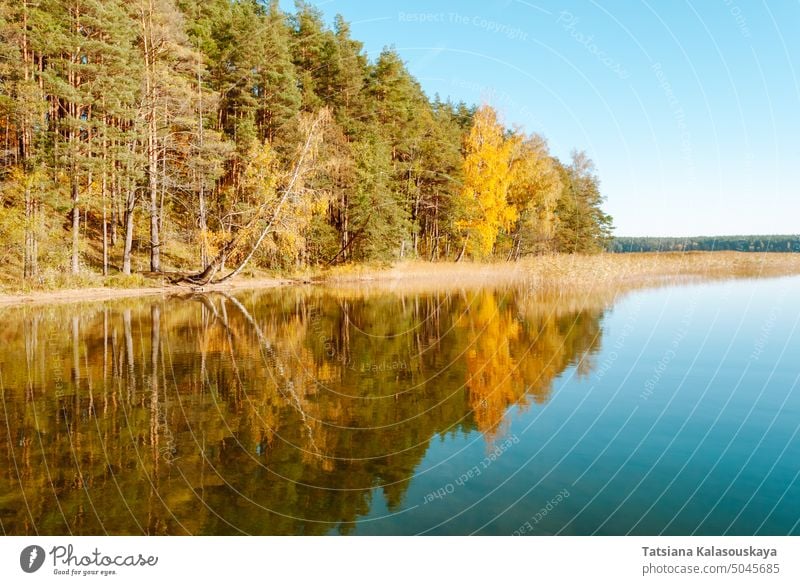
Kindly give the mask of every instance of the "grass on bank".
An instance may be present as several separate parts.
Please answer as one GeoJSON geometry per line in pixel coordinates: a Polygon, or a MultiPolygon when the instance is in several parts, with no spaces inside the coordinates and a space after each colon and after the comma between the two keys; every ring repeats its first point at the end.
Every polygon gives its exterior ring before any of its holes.
{"type": "Polygon", "coordinates": [[[473,263],[434,263],[419,261],[406,261],[386,267],[361,265],[336,267],[318,272],[312,279],[333,284],[362,281],[391,281],[396,280],[438,282],[445,285],[473,282],[510,283],[521,280],[535,284],[554,284],[565,286],[632,283],[643,284],[672,279],[681,280],[698,278],[753,277],[800,274],[800,254],[719,252],[676,252],[672,253],[644,253],[581,255],[557,255],[530,257],[517,262],[473,263]]]}
{"type": "MultiPolygon", "coordinates": [[[[311,269],[285,274],[251,270],[220,288],[237,288],[271,286],[286,283],[313,283],[339,287],[372,285],[393,288],[437,288],[470,286],[524,284],[530,287],[558,288],[597,287],[631,288],[704,278],[755,277],[800,274],[800,254],[777,253],[703,252],[675,252],[671,253],[645,253],[582,255],[557,255],[530,257],[517,262],[446,262],[404,261],[389,265],[358,264],[322,269],[311,269]]],[[[127,276],[117,273],[106,277],[87,270],[83,274],[76,276],[61,274],[50,275],[36,288],[23,288],[7,282],[0,293],[6,302],[54,298],[69,299],[72,290],[77,301],[89,290],[98,295],[104,292],[123,297],[126,292],[185,289],[170,284],[166,276],[140,273],[127,276]]]]}

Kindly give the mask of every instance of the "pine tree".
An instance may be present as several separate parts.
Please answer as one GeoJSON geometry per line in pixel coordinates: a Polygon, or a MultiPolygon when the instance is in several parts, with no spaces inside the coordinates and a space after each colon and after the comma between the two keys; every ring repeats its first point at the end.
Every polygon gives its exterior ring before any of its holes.
{"type": "Polygon", "coordinates": [[[300,110],[302,99],[290,50],[291,32],[286,17],[280,10],[277,0],[272,0],[265,16],[264,47],[263,46],[264,64],[259,74],[258,85],[258,98],[259,104],[257,117],[261,140],[266,140],[273,144],[279,152],[283,151],[287,154],[284,147],[296,141],[297,135],[297,117],[300,110]]]}
{"type": "Polygon", "coordinates": [[[612,227],[612,218],[602,211],[601,205],[603,201],[599,188],[599,181],[593,163],[583,151],[572,151],[571,165],[561,168],[563,189],[557,206],[558,226],[556,234],[556,243],[558,251],[570,253],[592,253],[604,249],[610,239],[612,227]]]}
{"type": "Polygon", "coordinates": [[[82,60],[85,64],[85,75],[90,78],[89,99],[90,104],[86,116],[89,123],[89,155],[91,159],[90,170],[92,181],[87,190],[91,198],[86,203],[89,210],[101,217],[102,261],[102,273],[107,276],[109,270],[109,226],[111,209],[115,204],[116,185],[119,181],[118,169],[120,160],[130,155],[125,152],[136,137],[124,129],[131,126],[136,115],[135,109],[141,76],[141,71],[131,49],[135,40],[135,28],[125,5],[119,0],[89,0],[84,5],[82,28],[84,39],[82,60]]]}
{"type": "Polygon", "coordinates": [[[388,145],[392,164],[390,189],[401,202],[405,212],[411,221],[400,245],[399,254],[401,258],[405,255],[407,246],[414,252],[416,247],[416,214],[419,208],[421,180],[424,174],[422,167],[425,132],[432,122],[432,113],[428,102],[418,83],[409,73],[396,51],[392,49],[384,49],[374,67],[367,90],[373,101],[373,116],[371,123],[374,130],[388,145]]]}
{"type": "Polygon", "coordinates": [[[331,74],[331,103],[336,121],[348,136],[355,137],[361,130],[361,125],[365,123],[369,114],[369,108],[367,104],[365,89],[369,72],[369,65],[366,56],[363,52],[363,44],[351,38],[350,25],[338,14],[334,20],[334,36],[336,64],[331,69],[336,74],[331,74]]]}
{"type": "Polygon", "coordinates": [[[421,143],[420,160],[418,171],[418,187],[411,212],[411,218],[414,223],[413,232],[413,247],[415,255],[434,260],[446,254],[447,246],[453,235],[452,214],[452,202],[462,186],[462,168],[461,145],[463,141],[463,132],[457,121],[452,104],[439,102],[437,98],[433,104],[431,116],[427,118],[421,143]]]}
{"type": "Polygon", "coordinates": [[[356,165],[354,197],[351,205],[350,216],[352,224],[350,242],[353,247],[353,260],[387,260],[396,258],[400,251],[403,240],[408,232],[408,218],[401,194],[393,189],[391,157],[389,155],[389,146],[377,136],[372,136],[359,141],[353,148],[356,165]]]}
{"type": "Polygon", "coordinates": [[[0,118],[2,125],[3,146],[0,161],[0,178],[8,180],[8,184],[0,187],[9,189],[4,214],[10,225],[23,227],[22,266],[23,281],[38,277],[39,269],[40,241],[43,234],[46,196],[49,181],[45,169],[48,105],[42,83],[43,56],[42,45],[44,38],[40,33],[46,22],[52,22],[50,16],[29,0],[0,4],[0,118]]]}
{"type": "Polygon", "coordinates": [[[187,98],[190,104],[193,93],[194,71],[200,61],[199,57],[189,46],[183,27],[182,16],[172,0],[138,0],[137,13],[139,24],[139,37],[138,46],[143,66],[144,90],[142,96],[141,110],[143,114],[144,148],[146,155],[146,172],[150,227],[150,270],[158,273],[161,269],[161,234],[163,214],[167,200],[167,187],[168,151],[174,144],[174,136],[170,133],[171,125],[182,118],[193,118],[192,112],[186,110],[187,98]]]}
{"type": "Polygon", "coordinates": [[[314,111],[324,104],[324,96],[326,92],[326,81],[329,75],[329,63],[325,58],[330,56],[331,45],[330,40],[331,32],[326,30],[321,12],[304,0],[295,0],[295,13],[290,20],[293,31],[293,61],[297,69],[298,81],[302,95],[302,109],[308,112],[314,111]]]}

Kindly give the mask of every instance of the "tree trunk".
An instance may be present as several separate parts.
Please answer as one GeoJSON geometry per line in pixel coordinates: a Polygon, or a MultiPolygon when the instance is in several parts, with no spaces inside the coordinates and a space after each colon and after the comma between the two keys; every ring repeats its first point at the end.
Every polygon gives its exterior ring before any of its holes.
{"type": "Polygon", "coordinates": [[[116,160],[113,169],[111,185],[111,200],[110,204],[111,208],[110,229],[110,237],[111,247],[114,248],[117,243],[117,225],[119,221],[118,215],[119,197],[119,186],[120,180],[116,160]]]}
{"type": "Polygon", "coordinates": [[[150,268],[152,272],[160,272],[159,210],[158,199],[157,167],[158,163],[156,149],[155,133],[156,131],[154,116],[148,132],[148,190],[150,197],[150,268]]]}
{"type": "Polygon", "coordinates": [[[72,216],[72,247],[71,270],[72,274],[77,275],[79,272],[79,234],[80,222],[79,191],[77,173],[73,165],[71,182],[72,216]]]}
{"type": "Polygon", "coordinates": [[[108,276],[108,240],[107,201],[107,141],[104,134],[103,141],[101,190],[102,208],[102,268],[103,276],[108,276]]]}
{"type": "MultiPolygon", "coordinates": [[[[77,103],[70,101],[68,107],[70,126],[68,130],[68,139],[71,177],[70,179],[72,206],[72,248],[71,269],[72,275],[76,275],[80,272],[79,259],[79,250],[80,210],[77,154],[79,137],[76,132],[75,127],[80,116],[81,108],[77,103]]],[[[75,53],[71,53],[69,57],[68,82],[71,88],[77,90],[80,86],[80,74],[75,72],[74,67],[80,57],[75,53]]],[[[74,32],[78,33],[80,29],[79,11],[75,9],[74,32]]]]}
{"type": "Polygon", "coordinates": [[[350,245],[349,222],[348,197],[345,192],[342,197],[342,246],[343,260],[346,262],[348,258],[348,250],[350,245]]]}
{"type": "Polygon", "coordinates": [[[517,228],[513,236],[512,241],[512,245],[506,257],[506,261],[510,261],[515,259],[515,256],[518,250],[520,241],[520,228],[517,228]]]}
{"type": "Polygon", "coordinates": [[[105,199],[105,195],[103,199],[102,224],[102,270],[103,276],[108,276],[108,235],[107,233],[108,229],[107,212],[105,199]]]}
{"type": "Polygon", "coordinates": [[[162,170],[160,175],[162,178],[159,188],[159,200],[158,223],[159,239],[162,232],[163,234],[163,224],[165,213],[166,190],[167,184],[165,179],[167,171],[166,160],[166,156],[162,156],[160,161],[162,170]]]}
{"type": "Polygon", "coordinates": [[[147,189],[149,194],[150,214],[150,271],[160,273],[159,209],[158,200],[158,183],[157,179],[158,167],[156,108],[154,55],[152,54],[153,10],[152,0],[148,4],[147,11],[142,13],[142,20],[145,75],[145,92],[147,107],[147,146],[147,189]]]}
{"type": "MultiPolygon", "coordinates": [[[[206,266],[208,262],[208,242],[205,194],[205,177],[201,168],[198,179],[199,187],[198,191],[199,203],[199,226],[201,241],[201,247],[200,254],[201,266],[206,266]]],[[[202,87],[200,71],[198,70],[197,76],[198,98],[198,147],[201,154],[204,146],[203,110],[202,93],[202,87]]]]}
{"type": "Polygon", "coordinates": [[[199,229],[201,233],[201,252],[200,257],[202,267],[203,266],[207,265],[209,253],[206,210],[204,189],[201,178],[201,183],[199,191],[199,229]]]}
{"type": "Polygon", "coordinates": [[[26,181],[24,194],[25,204],[25,240],[23,265],[23,276],[25,280],[33,279],[37,276],[38,270],[37,254],[36,219],[36,203],[33,197],[30,182],[29,184],[27,176],[24,181],[26,181]]]}
{"type": "Polygon", "coordinates": [[[465,253],[469,238],[469,234],[465,239],[461,249],[455,261],[457,263],[461,261],[465,253]]]}
{"type": "Polygon", "coordinates": [[[328,267],[336,261],[340,255],[346,258],[349,247],[363,234],[367,227],[372,216],[372,212],[370,212],[365,220],[364,225],[351,236],[347,242],[327,263],[328,267]]]}
{"type": "Polygon", "coordinates": [[[124,215],[125,221],[125,234],[123,254],[122,272],[126,275],[131,275],[131,260],[132,244],[134,223],[135,195],[132,185],[128,185],[128,190],[125,213],[124,215]]]}

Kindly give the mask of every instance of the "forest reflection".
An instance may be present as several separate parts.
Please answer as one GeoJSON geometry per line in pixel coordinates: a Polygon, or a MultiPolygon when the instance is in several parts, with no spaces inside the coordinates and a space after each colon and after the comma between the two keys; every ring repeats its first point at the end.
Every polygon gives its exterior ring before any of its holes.
{"type": "Polygon", "coordinates": [[[390,512],[401,509],[407,489],[433,438],[480,431],[489,445],[504,435],[508,410],[546,403],[554,379],[571,366],[586,374],[601,343],[601,315],[614,299],[609,296],[573,296],[525,290],[465,290],[416,293],[290,288],[280,290],[121,301],[83,306],[55,306],[6,309],[2,315],[0,385],[7,428],[0,434],[3,461],[0,479],[0,518],[6,534],[302,534],[347,533],[381,494],[390,512]]]}

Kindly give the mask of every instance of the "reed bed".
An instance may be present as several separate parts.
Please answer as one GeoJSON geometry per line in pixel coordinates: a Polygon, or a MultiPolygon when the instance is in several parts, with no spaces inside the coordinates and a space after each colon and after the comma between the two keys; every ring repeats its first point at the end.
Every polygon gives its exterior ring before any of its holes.
{"type": "Polygon", "coordinates": [[[414,261],[401,262],[389,267],[375,267],[363,266],[335,268],[315,276],[312,281],[335,285],[374,283],[381,286],[406,284],[412,286],[422,285],[433,288],[448,287],[523,284],[536,288],[611,287],[634,288],[645,286],[705,279],[736,278],[752,278],[800,274],[800,254],[776,253],[690,252],[686,253],[647,253],[580,255],[558,255],[531,257],[518,262],[476,263],[472,262],[450,263],[434,263],[414,261]]]}

